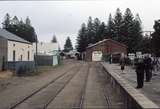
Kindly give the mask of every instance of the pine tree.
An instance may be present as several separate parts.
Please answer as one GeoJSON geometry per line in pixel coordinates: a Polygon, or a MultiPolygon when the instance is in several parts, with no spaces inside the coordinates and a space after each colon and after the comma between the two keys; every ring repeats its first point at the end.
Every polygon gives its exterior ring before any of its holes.
{"type": "Polygon", "coordinates": [[[121,42],[127,45],[128,47],[128,52],[135,52],[133,51],[136,45],[135,46],[136,41],[135,43],[136,40],[133,38],[137,37],[134,35],[136,35],[134,31],[135,26],[134,21],[134,17],[130,9],[128,8],[127,8],[124,14],[123,19],[123,23],[121,31],[122,29],[122,35],[120,41],[121,42]]]}
{"type": "Polygon", "coordinates": [[[27,22],[28,22],[27,24],[23,22],[22,18],[19,22],[17,15],[16,17],[15,15],[11,21],[10,18],[9,14],[6,14],[4,22],[1,24],[3,24],[3,28],[12,33],[30,42],[35,42],[39,39],[37,39],[37,35],[36,35],[34,27],[32,27],[28,21],[29,21],[29,18],[26,19],[28,19],[27,22]]]}
{"type": "Polygon", "coordinates": [[[114,34],[113,39],[117,41],[120,41],[122,36],[122,31],[123,21],[122,14],[119,8],[117,8],[116,13],[114,19],[114,34]]]}
{"type": "Polygon", "coordinates": [[[57,43],[57,39],[55,35],[53,35],[53,37],[51,41],[53,43],[57,43]]]}
{"type": "Polygon", "coordinates": [[[73,51],[72,41],[71,43],[70,37],[67,37],[64,47],[64,51],[67,52],[71,51],[72,49],[73,51]]]}
{"type": "Polygon", "coordinates": [[[84,22],[81,26],[81,30],[80,28],[77,39],[77,51],[81,53],[85,51],[87,46],[88,46],[87,37],[87,29],[85,24],[84,22]]]}
{"type": "Polygon", "coordinates": [[[31,25],[31,22],[28,16],[27,15],[26,22],[25,20],[26,25],[31,25]]]}
{"type": "Polygon", "coordinates": [[[101,41],[106,38],[106,26],[104,22],[102,22],[99,27],[98,34],[99,40],[97,41],[101,41]]]}
{"type": "Polygon", "coordinates": [[[23,25],[24,23],[22,19],[22,17],[20,21],[19,20],[19,25],[23,25]]]}
{"type": "Polygon", "coordinates": [[[10,24],[10,18],[11,18],[9,14],[7,13],[4,18],[4,20],[2,24],[3,29],[5,29],[9,28],[10,24]]]}
{"type": "Polygon", "coordinates": [[[127,8],[124,14],[123,18],[124,20],[123,21],[122,32],[123,36],[121,38],[121,42],[122,42],[127,45],[131,43],[132,40],[129,39],[133,39],[132,38],[134,34],[133,35],[132,31],[134,24],[134,17],[130,9],[128,8],[127,8]]]}
{"type": "Polygon", "coordinates": [[[156,20],[154,26],[153,27],[155,31],[154,32],[152,35],[152,48],[155,55],[155,56],[160,57],[160,20],[156,20]]]}
{"type": "Polygon", "coordinates": [[[138,14],[135,16],[134,23],[132,31],[132,40],[129,42],[131,43],[129,47],[127,48],[129,48],[128,51],[131,52],[135,52],[141,50],[141,45],[143,36],[142,33],[141,21],[139,15],[138,14]]]}
{"type": "Polygon", "coordinates": [[[99,19],[97,18],[95,18],[93,23],[93,27],[94,37],[95,35],[93,42],[94,43],[98,42],[99,40],[100,42],[100,36],[101,34],[99,30],[100,28],[101,23],[99,19]]]}
{"type": "Polygon", "coordinates": [[[14,16],[12,20],[11,19],[11,24],[14,25],[18,25],[19,23],[19,18],[18,20],[17,16],[14,16]]]}
{"type": "Polygon", "coordinates": [[[152,48],[151,43],[151,38],[149,37],[143,37],[141,42],[140,45],[141,43],[139,50],[143,52],[144,53],[152,53],[152,49],[151,46],[152,48]]]}
{"type": "Polygon", "coordinates": [[[113,38],[114,36],[114,23],[111,13],[109,16],[108,22],[106,28],[106,38],[105,36],[106,40],[108,38],[115,39],[113,38]]]}
{"type": "Polygon", "coordinates": [[[90,16],[88,20],[87,27],[87,38],[88,44],[94,44],[95,42],[95,34],[93,24],[92,17],[90,16]]]}

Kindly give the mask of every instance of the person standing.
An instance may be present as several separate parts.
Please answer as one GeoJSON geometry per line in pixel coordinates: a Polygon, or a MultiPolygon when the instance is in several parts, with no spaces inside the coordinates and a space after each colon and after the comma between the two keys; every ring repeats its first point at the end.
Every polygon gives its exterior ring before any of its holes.
{"type": "Polygon", "coordinates": [[[135,62],[136,69],[137,81],[137,87],[136,88],[138,89],[143,87],[144,81],[144,66],[145,68],[144,64],[144,60],[142,58],[138,58],[137,61],[138,62],[135,62]]]}
{"type": "Polygon", "coordinates": [[[109,63],[112,64],[112,53],[109,58],[109,63]]]}
{"type": "Polygon", "coordinates": [[[125,61],[124,57],[121,57],[120,62],[122,73],[125,68],[125,61]]]}
{"type": "Polygon", "coordinates": [[[147,55],[144,60],[145,68],[146,78],[146,82],[150,82],[150,81],[152,77],[152,59],[147,55]]]}

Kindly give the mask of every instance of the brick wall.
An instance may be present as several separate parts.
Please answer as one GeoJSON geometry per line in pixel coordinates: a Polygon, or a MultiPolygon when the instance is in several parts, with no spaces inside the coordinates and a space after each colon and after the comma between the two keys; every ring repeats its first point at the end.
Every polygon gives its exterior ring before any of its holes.
{"type": "Polygon", "coordinates": [[[112,54],[117,52],[127,54],[127,48],[121,45],[114,42],[108,41],[106,43],[108,47],[109,45],[109,51],[108,52],[112,54]]]}

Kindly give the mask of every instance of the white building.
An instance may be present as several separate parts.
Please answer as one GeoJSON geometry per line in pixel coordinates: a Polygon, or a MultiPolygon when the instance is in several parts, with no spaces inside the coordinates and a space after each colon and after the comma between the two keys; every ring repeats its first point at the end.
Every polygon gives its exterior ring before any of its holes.
{"type": "Polygon", "coordinates": [[[29,62],[34,62],[34,57],[32,43],[29,42],[9,32],[3,29],[0,29],[0,69],[2,69],[3,63],[7,63],[9,65],[14,62],[14,64],[17,62],[24,62],[22,63],[29,62]]]}
{"type": "MultiPolygon", "coordinates": [[[[44,57],[47,56],[45,57],[49,56],[47,57],[51,56],[50,57],[52,56],[52,58],[50,58],[52,62],[51,64],[53,65],[57,65],[58,64],[58,60],[59,52],[58,53],[59,49],[59,44],[57,43],[51,43],[39,42],[41,43],[37,43],[37,50],[38,56],[42,56],[40,57],[44,56],[44,57]]],[[[34,54],[36,54],[36,43],[33,44],[34,48],[33,46],[34,50],[34,54]]],[[[43,58],[41,58],[37,58],[40,59],[36,61],[40,62],[38,61],[41,59],[43,58]]],[[[44,61],[43,59],[44,62],[46,60],[44,58],[43,57],[44,61]]]]}
{"type": "MultiPolygon", "coordinates": [[[[54,52],[59,50],[59,46],[58,43],[50,43],[40,42],[38,43],[37,44],[37,49],[38,53],[43,54],[49,55],[53,55],[53,51],[54,52]]],[[[36,53],[36,43],[33,43],[34,48],[33,46],[34,50],[34,53],[36,53]]]]}

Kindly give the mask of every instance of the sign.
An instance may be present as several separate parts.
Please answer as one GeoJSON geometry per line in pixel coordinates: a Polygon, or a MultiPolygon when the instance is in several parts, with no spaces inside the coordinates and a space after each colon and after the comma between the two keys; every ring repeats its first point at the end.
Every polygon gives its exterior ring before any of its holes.
{"type": "Polygon", "coordinates": [[[142,57],[142,52],[136,52],[136,57],[138,58],[142,58],[143,56],[142,57]]]}
{"type": "Polygon", "coordinates": [[[101,61],[102,59],[102,51],[93,51],[92,54],[92,61],[101,61]]]}
{"type": "Polygon", "coordinates": [[[135,54],[133,53],[129,53],[128,56],[130,60],[134,60],[135,58],[135,54]]]}

